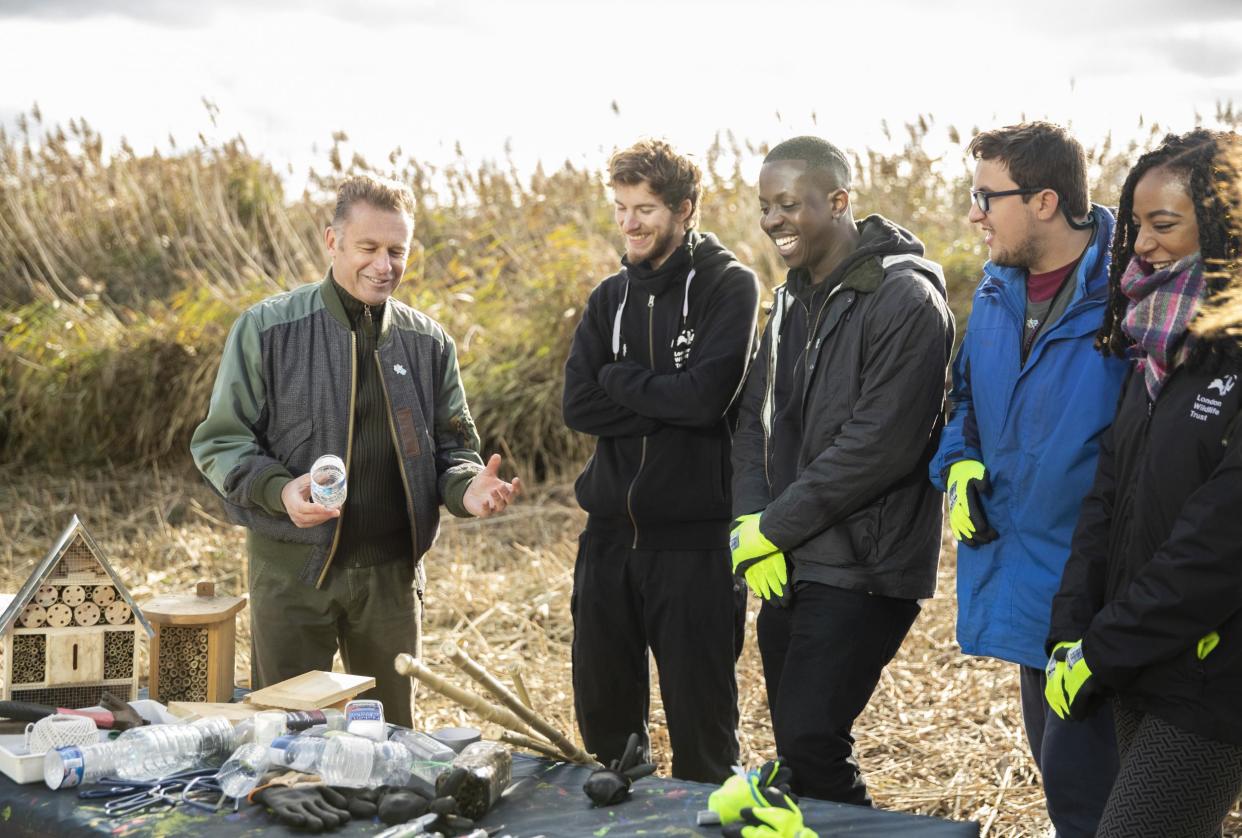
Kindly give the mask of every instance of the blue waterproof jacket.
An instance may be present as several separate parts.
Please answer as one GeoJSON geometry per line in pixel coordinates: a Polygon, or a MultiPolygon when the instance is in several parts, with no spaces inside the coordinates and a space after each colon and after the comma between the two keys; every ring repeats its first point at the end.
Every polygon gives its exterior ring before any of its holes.
{"type": "Polygon", "coordinates": [[[1026,270],[985,263],[984,275],[976,291],[963,343],[953,364],[949,420],[929,470],[932,483],[944,491],[950,465],[966,458],[983,462],[993,489],[981,499],[989,522],[1000,536],[979,548],[958,544],[957,580],[958,606],[957,640],[966,654],[991,656],[1033,667],[1044,666],[1052,598],[1058,589],[1080,507],[1094,479],[1100,436],[1112,421],[1127,366],[1122,359],[1102,357],[1092,346],[1104,314],[1113,216],[1106,208],[1094,204],[1095,233],[1073,276],[1075,291],[1063,315],[1038,335],[1024,365],[1020,359],[1026,299],[1026,270]]]}

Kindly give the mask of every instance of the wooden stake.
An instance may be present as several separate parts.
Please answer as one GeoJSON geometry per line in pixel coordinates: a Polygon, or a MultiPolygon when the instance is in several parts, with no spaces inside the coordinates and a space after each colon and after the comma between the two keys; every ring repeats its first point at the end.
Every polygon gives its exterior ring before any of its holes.
{"type": "Polygon", "coordinates": [[[599,762],[580,748],[526,705],[491,674],[457,647],[455,643],[448,641],[441,645],[441,652],[453,662],[456,666],[489,691],[524,722],[551,741],[567,758],[576,763],[599,766],[599,762]]]}
{"type": "Polygon", "coordinates": [[[464,708],[472,711],[483,718],[522,735],[531,736],[537,735],[523,721],[507,709],[491,703],[481,696],[452,684],[431,671],[421,660],[403,653],[396,656],[394,663],[396,671],[408,677],[415,678],[430,688],[452,700],[464,708]]]}
{"type": "Polygon", "coordinates": [[[523,748],[559,761],[565,761],[565,755],[561,754],[550,745],[510,731],[504,731],[500,737],[501,741],[523,748]]]}

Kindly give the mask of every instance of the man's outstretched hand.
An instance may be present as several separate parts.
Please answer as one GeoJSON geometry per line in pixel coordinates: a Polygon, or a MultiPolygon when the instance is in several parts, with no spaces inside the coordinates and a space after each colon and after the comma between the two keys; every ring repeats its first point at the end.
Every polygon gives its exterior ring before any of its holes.
{"type": "Polygon", "coordinates": [[[520,495],[522,486],[519,478],[515,477],[510,483],[501,479],[498,474],[501,461],[500,454],[492,454],[484,469],[474,476],[466,490],[463,500],[466,510],[476,517],[485,518],[501,512],[520,495]]]}

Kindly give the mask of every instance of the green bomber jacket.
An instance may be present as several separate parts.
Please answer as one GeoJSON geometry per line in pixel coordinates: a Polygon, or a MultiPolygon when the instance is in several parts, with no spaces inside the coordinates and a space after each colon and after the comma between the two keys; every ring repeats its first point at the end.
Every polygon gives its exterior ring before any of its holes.
{"type": "MultiPolygon", "coordinates": [[[[200,472],[222,498],[230,520],[251,529],[250,547],[300,561],[299,580],[317,587],[323,584],[336,548],[341,517],[312,528],[297,528],[284,511],[279,492],[292,476],[308,472],[317,456],[335,452],[349,462],[356,384],[356,338],[334,289],[330,269],[325,279],[263,300],[240,315],[228,336],[205,420],[194,430],[190,451],[200,472]]],[[[462,499],[469,480],[481,469],[480,443],[461,382],[454,342],[435,320],[391,297],[384,310],[374,362],[379,365],[395,452],[399,453],[416,564],[432,545],[438,532],[440,501],[458,516],[467,515],[462,499]]]]}

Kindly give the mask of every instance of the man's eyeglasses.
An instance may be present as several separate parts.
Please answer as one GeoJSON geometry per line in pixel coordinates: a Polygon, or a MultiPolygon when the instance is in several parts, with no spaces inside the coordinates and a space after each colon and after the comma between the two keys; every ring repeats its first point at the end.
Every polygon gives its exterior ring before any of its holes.
{"type": "Polygon", "coordinates": [[[973,202],[985,216],[989,213],[991,199],[1015,195],[1028,195],[1040,193],[1046,188],[1019,188],[1015,189],[998,191],[971,190],[971,197],[973,202]]]}

